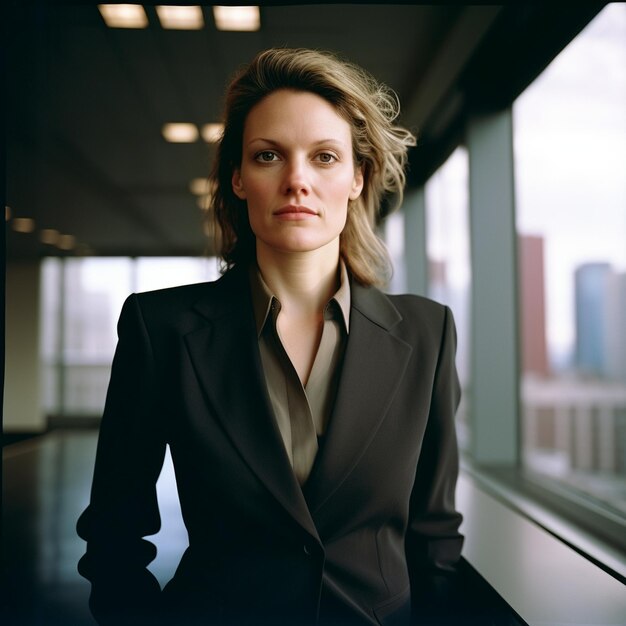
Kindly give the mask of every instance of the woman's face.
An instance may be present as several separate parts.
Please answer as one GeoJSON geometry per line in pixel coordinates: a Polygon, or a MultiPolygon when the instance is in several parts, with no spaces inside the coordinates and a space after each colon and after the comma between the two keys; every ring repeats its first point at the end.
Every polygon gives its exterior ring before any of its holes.
{"type": "Polygon", "coordinates": [[[325,99],[312,93],[287,90],[278,90],[267,96],[249,112],[244,126],[241,168],[233,173],[232,182],[234,193],[247,202],[250,225],[257,239],[257,249],[265,247],[282,252],[305,252],[325,249],[330,254],[338,254],[340,234],[346,223],[348,201],[358,198],[363,186],[362,171],[354,166],[350,126],[325,99]]]}

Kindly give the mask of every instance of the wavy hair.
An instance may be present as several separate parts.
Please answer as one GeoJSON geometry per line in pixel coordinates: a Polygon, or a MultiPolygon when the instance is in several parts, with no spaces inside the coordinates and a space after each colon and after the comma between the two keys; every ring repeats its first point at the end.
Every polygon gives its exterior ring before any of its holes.
{"type": "Polygon", "coordinates": [[[408,147],[417,143],[412,133],[394,123],[399,114],[399,103],[396,94],[361,68],[328,52],[306,49],[274,48],[259,53],[250,64],[240,70],[229,85],[226,95],[223,135],[218,143],[211,176],[214,189],[208,212],[209,219],[215,219],[216,248],[228,268],[255,260],[255,238],[249,224],[246,202],[236,197],[232,188],[232,173],[241,166],[244,125],[249,111],[266,96],[279,89],[289,89],[314,93],[333,105],[340,116],[351,125],[354,163],[363,170],[364,187],[359,198],[349,202],[346,225],[340,236],[340,252],[352,276],[362,285],[384,285],[391,275],[392,267],[387,249],[374,230],[383,197],[387,194],[395,196],[394,209],[402,203],[408,147]]]}

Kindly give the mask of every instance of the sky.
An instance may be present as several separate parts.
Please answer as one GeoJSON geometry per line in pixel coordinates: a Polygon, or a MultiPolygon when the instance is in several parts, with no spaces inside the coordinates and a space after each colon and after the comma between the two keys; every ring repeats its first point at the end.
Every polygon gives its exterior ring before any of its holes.
{"type": "MultiPolygon", "coordinates": [[[[583,262],[608,261],[616,272],[626,273],[626,4],[613,3],[608,5],[518,98],[513,107],[516,221],[519,234],[539,235],[544,238],[547,340],[553,361],[562,362],[573,350],[575,338],[574,298],[574,271],[583,262]]],[[[428,255],[432,259],[446,260],[447,278],[452,290],[460,292],[469,287],[471,277],[468,211],[468,159],[466,150],[461,145],[426,185],[428,255]]]]}
{"type": "Polygon", "coordinates": [[[571,350],[575,337],[573,276],[575,268],[582,263],[608,260],[617,272],[626,272],[626,4],[613,3],[607,6],[525,91],[517,100],[513,107],[517,227],[520,233],[542,235],[545,239],[547,330],[550,350],[562,353],[571,350]]]}

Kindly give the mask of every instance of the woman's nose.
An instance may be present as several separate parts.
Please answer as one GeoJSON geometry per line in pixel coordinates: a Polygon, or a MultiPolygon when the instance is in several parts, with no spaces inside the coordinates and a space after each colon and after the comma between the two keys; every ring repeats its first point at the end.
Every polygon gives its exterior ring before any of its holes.
{"type": "Polygon", "coordinates": [[[283,181],[283,193],[297,195],[307,195],[310,191],[310,184],[306,164],[300,160],[295,160],[288,163],[288,165],[285,169],[285,173],[283,181]]]}

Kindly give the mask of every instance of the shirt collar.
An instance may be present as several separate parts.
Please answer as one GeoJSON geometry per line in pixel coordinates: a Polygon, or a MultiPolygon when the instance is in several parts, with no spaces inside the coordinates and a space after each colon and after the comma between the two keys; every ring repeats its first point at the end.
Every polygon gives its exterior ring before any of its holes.
{"type": "Polygon", "coordinates": [[[340,258],[340,285],[337,291],[331,300],[334,300],[339,305],[339,309],[345,325],[346,332],[349,332],[350,309],[351,305],[351,300],[350,283],[346,265],[342,258],[340,258]]]}
{"type": "MultiPolygon", "coordinates": [[[[255,319],[257,335],[260,336],[269,314],[274,300],[280,305],[278,299],[272,292],[264,280],[256,263],[251,265],[249,270],[251,293],[255,319]]],[[[342,319],[347,333],[349,329],[349,322],[351,301],[350,284],[347,269],[344,261],[340,257],[340,286],[325,308],[333,315],[335,311],[339,311],[338,317],[342,319]],[[338,306],[328,306],[334,301],[338,306]]]]}

